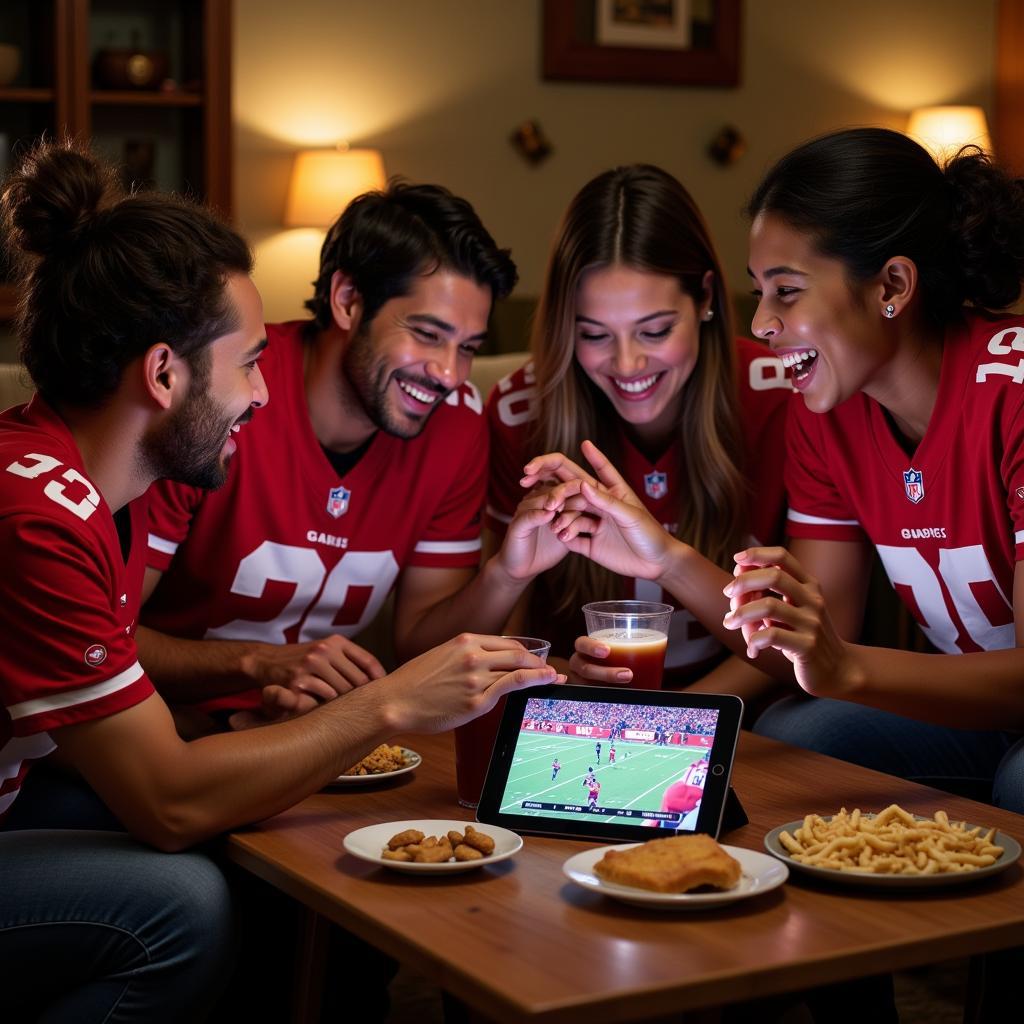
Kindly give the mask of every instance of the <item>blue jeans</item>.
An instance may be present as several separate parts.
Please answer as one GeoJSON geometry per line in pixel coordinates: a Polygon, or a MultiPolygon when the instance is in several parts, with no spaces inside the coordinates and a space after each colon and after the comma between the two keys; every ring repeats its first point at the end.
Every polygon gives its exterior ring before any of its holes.
{"type": "MultiPolygon", "coordinates": [[[[0,1021],[13,1024],[19,1019],[5,1001],[8,969],[19,977],[14,990],[34,1011],[29,1018],[50,1022],[197,1022],[227,983],[228,989],[213,1010],[215,1019],[286,1020],[291,996],[289,966],[299,927],[297,904],[262,881],[228,867],[227,882],[213,862],[199,853],[165,854],[131,841],[118,820],[84,781],[44,762],[32,768],[0,831],[0,1021]],[[34,930],[31,948],[21,948],[29,933],[15,925],[33,914],[53,924],[34,930]],[[65,910],[90,912],[99,925],[66,927],[65,910]],[[64,888],[56,884],[65,862],[81,873],[64,888]],[[80,992],[63,997],[39,1018],[46,1000],[78,985],[80,992]],[[26,882],[12,872],[20,857],[26,882]],[[239,970],[233,973],[236,949],[239,970]]],[[[330,928],[326,985],[321,1020],[384,1021],[389,1011],[388,987],[398,964],[340,928],[330,928]]]]}
{"type": "Polygon", "coordinates": [[[1024,813],[1024,738],[1019,734],[994,731],[961,730],[937,726],[849,702],[819,698],[788,697],[770,706],[755,723],[753,732],[849,762],[1002,807],[1018,813],[1024,813]]]}
{"type": "Polygon", "coordinates": [[[101,1022],[176,1022],[200,1020],[229,973],[233,947],[229,892],[222,874],[208,858],[198,853],[165,854],[151,849],[121,833],[108,831],[32,829],[0,832],[0,996],[6,1021],[37,1020],[47,1024],[101,1022]]]}

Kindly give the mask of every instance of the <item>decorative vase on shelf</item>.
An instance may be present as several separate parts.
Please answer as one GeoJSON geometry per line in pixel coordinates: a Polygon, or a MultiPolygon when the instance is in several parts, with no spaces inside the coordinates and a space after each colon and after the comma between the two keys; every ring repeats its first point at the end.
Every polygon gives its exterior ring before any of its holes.
{"type": "Polygon", "coordinates": [[[138,34],[133,34],[131,47],[119,47],[108,45],[96,51],[93,63],[93,76],[96,85],[101,88],[117,90],[158,90],[167,77],[169,68],[168,54],[163,51],[142,49],[138,34]]]}
{"type": "Polygon", "coordinates": [[[21,51],[19,47],[13,44],[0,42],[0,87],[10,86],[15,80],[21,67],[21,51]]]}

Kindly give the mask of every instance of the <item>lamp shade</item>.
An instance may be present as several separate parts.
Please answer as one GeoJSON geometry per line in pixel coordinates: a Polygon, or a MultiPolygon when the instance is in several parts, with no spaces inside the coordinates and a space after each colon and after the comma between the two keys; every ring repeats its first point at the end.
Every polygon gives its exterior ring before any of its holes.
{"type": "Polygon", "coordinates": [[[964,145],[976,145],[990,154],[992,149],[985,115],[981,107],[967,106],[938,106],[921,108],[912,112],[906,133],[924,146],[941,162],[950,158],[964,145]]]}
{"type": "Polygon", "coordinates": [[[332,223],[353,198],[365,192],[385,187],[385,176],[382,158],[379,151],[372,149],[351,149],[347,150],[312,150],[299,152],[295,158],[284,216],[284,224],[288,227],[326,227],[332,223]]]}

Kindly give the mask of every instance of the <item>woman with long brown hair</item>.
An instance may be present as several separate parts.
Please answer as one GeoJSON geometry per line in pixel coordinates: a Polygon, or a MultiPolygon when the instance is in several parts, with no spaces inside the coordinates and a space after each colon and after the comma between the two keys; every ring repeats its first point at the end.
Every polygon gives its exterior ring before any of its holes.
{"type": "MultiPolygon", "coordinates": [[[[620,468],[652,514],[672,532],[721,566],[731,566],[731,555],[755,537],[764,544],[780,536],[783,508],[781,457],[789,386],[780,363],[761,344],[734,337],[728,291],[706,224],[690,195],[676,179],[656,166],[636,165],[609,170],[586,184],[570,203],[555,241],[533,330],[531,362],[496,386],[488,405],[492,444],[487,526],[500,536],[523,497],[523,467],[534,455],[558,451],[577,459],[583,439],[595,440],[620,468]]],[[[539,577],[523,608],[527,628],[554,640],[554,653],[568,656],[582,625],[581,604],[616,596],[663,600],[659,587],[648,582],[623,578],[573,554],[539,577]]],[[[751,693],[765,679],[759,672],[733,658],[682,608],[673,616],[666,679],[677,686],[703,678],[702,688],[751,693]]],[[[628,682],[629,672],[612,667],[596,670],[608,682],[628,682]]]]}

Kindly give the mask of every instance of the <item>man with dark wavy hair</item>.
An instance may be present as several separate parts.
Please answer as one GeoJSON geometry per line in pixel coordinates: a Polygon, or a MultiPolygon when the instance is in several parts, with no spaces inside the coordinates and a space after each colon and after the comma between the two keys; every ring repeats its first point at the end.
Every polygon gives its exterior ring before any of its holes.
{"type": "Polygon", "coordinates": [[[147,587],[153,591],[144,611],[140,645],[147,668],[168,699],[199,712],[192,727],[207,730],[211,720],[251,725],[263,715],[300,710],[383,675],[378,658],[349,639],[371,623],[391,589],[395,590],[394,634],[397,657],[409,657],[466,628],[499,631],[533,573],[533,548],[515,535],[480,571],[480,515],[486,483],[487,435],[480,394],[468,379],[474,355],[484,341],[492,303],[511,292],[517,273],[507,251],[498,248],[467,201],[438,186],[397,183],[353,200],[326,236],[313,297],[306,304],[313,319],[268,326],[269,349],[262,366],[277,399],[239,442],[239,455],[224,487],[212,492],[166,482],[156,489],[151,506],[147,587]]]}

